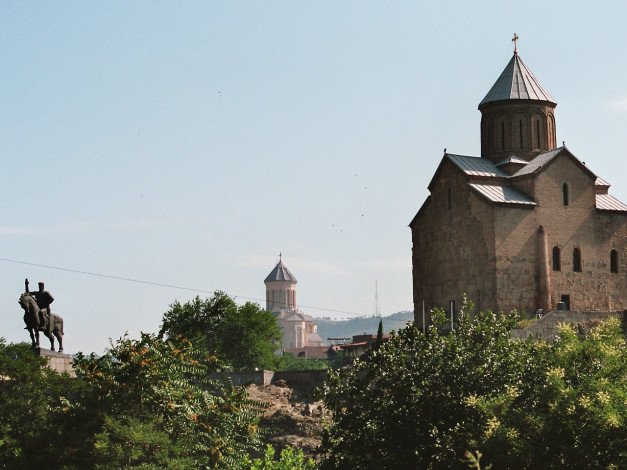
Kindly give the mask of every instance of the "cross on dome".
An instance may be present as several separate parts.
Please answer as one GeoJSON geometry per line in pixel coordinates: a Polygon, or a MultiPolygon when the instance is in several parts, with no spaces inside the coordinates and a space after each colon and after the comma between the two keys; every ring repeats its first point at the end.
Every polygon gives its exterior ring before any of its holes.
{"type": "Polygon", "coordinates": [[[512,39],[512,43],[513,41],[515,45],[514,54],[517,54],[517,41],[519,38],[516,33],[514,33],[514,37],[512,39]]]}

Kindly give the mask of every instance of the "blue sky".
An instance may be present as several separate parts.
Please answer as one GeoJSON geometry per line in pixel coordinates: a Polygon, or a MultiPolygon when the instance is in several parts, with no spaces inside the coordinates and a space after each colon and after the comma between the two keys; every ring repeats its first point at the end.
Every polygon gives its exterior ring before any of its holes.
{"type": "Polygon", "coordinates": [[[0,5],[0,137],[2,144],[0,248],[2,336],[13,342],[27,339],[17,301],[26,276],[34,288],[41,279],[56,299],[52,309],[65,318],[66,351],[103,351],[111,337],[157,330],[163,313],[172,302],[222,289],[241,301],[264,298],[264,279],[283,252],[283,261],[298,279],[297,302],[312,316],[350,317],[323,309],[372,315],[376,280],[382,315],[412,308],[410,221],[428,194],[427,185],[445,149],[465,155],[479,155],[479,104],[512,56],[514,31],[519,35],[518,53],[557,102],[557,137],[594,172],[611,183],[610,194],[627,203],[624,156],[627,148],[627,66],[624,30],[627,8],[624,2],[195,2],[32,2],[4,0],[0,5]],[[124,281],[38,266],[32,264],[185,287],[199,292],[124,281]]]}

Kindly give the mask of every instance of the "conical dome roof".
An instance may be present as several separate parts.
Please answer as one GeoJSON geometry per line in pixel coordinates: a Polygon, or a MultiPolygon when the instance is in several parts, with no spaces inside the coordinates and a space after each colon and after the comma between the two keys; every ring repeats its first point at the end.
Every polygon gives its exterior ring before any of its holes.
{"type": "Polygon", "coordinates": [[[264,281],[264,283],[267,282],[286,281],[290,282],[297,283],[296,279],[284,264],[280,260],[275,267],[267,277],[264,281]]]}
{"type": "Polygon", "coordinates": [[[481,107],[484,103],[506,100],[539,100],[557,104],[551,96],[542,86],[533,74],[520,58],[516,51],[512,58],[488,93],[478,106],[481,107]]]}

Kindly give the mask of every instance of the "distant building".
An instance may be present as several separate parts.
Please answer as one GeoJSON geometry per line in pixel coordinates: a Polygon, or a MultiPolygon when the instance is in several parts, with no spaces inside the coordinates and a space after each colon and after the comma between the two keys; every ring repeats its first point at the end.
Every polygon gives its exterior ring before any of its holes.
{"type": "Polygon", "coordinates": [[[277,315],[278,324],[283,334],[282,349],[314,347],[320,347],[324,345],[324,340],[317,334],[317,325],[311,317],[303,313],[296,305],[296,286],[297,280],[282,262],[281,255],[279,262],[264,281],[266,288],[266,309],[271,311],[277,315]]]}
{"type": "MultiPolygon", "coordinates": [[[[377,334],[364,334],[362,335],[354,335],[351,343],[345,343],[335,346],[338,349],[342,351],[349,352],[359,357],[368,351],[371,350],[376,343],[377,339],[377,334]]],[[[382,338],[383,343],[389,341],[391,334],[384,334],[382,338]]]]}
{"type": "MultiPolygon", "coordinates": [[[[481,116],[481,157],[452,154],[446,151],[429,185],[430,194],[410,224],[412,235],[413,292],[416,324],[422,326],[422,311],[436,307],[455,312],[460,309],[463,292],[476,303],[476,310],[508,311],[514,308],[531,312],[541,309],[545,312],[556,309],[616,312],[627,308],[627,206],[608,194],[609,183],[597,176],[564,145],[557,147],[555,109],[557,104],[522,61],[515,50],[514,55],[494,85],[479,105],[481,116]]],[[[617,158],[617,177],[623,167],[617,158]]]]}

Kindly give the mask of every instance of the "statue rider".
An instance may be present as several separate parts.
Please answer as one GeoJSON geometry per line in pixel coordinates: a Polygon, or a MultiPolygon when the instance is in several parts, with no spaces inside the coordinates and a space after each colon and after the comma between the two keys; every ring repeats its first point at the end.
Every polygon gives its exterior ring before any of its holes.
{"type": "MultiPolygon", "coordinates": [[[[54,297],[47,291],[45,290],[43,281],[38,283],[39,291],[30,293],[34,297],[39,308],[40,312],[45,309],[46,311],[45,313],[43,312],[40,314],[48,318],[42,318],[42,326],[46,324],[46,319],[48,324],[49,329],[51,324],[50,319],[51,311],[50,304],[54,301],[54,297]]],[[[29,282],[27,278],[25,281],[25,292],[29,294],[29,282]]]]}

